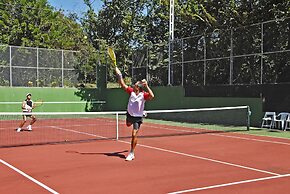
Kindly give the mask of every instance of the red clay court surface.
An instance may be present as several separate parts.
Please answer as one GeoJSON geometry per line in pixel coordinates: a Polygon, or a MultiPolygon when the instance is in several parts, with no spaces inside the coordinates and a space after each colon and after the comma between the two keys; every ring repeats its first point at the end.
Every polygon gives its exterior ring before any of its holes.
{"type": "MultiPolygon", "coordinates": [[[[233,133],[203,133],[189,135],[152,138],[140,138],[137,146],[135,161],[127,162],[124,159],[130,146],[129,139],[122,139],[118,141],[108,140],[102,140],[84,143],[16,147],[0,149],[0,194],[33,193],[118,193],[168,193],[245,194],[253,193],[258,194],[276,194],[290,193],[290,140],[278,138],[263,137],[233,133]]],[[[145,123],[142,127],[143,133],[153,126],[145,123]]],[[[171,127],[174,131],[178,127],[171,127]]],[[[36,129],[30,133],[36,133],[36,129]]],[[[20,136],[27,132],[23,132],[20,136]]]]}

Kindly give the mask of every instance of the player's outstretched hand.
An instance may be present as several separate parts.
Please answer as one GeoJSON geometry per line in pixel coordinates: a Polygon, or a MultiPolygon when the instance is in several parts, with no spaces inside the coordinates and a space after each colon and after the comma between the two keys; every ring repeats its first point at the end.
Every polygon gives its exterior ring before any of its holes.
{"type": "Polygon", "coordinates": [[[147,81],[145,80],[147,79],[145,79],[141,80],[141,81],[144,87],[147,87],[148,85],[147,81]]]}

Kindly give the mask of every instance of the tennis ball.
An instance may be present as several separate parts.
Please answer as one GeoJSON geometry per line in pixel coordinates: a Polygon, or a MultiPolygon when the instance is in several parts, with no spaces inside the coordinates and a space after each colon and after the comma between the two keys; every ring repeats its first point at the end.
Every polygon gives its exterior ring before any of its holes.
{"type": "Polygon", "coordinates": [[[87,36],[84,36],[84,39],[87,39],[87,36]]]}

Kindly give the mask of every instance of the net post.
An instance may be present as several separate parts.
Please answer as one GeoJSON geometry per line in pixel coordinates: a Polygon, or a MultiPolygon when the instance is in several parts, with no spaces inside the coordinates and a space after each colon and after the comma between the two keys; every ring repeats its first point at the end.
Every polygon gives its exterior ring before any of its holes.
{"type": "Polygon", "coordinates": [[[119,126],[118,119],[118,111],[116,114],[116,140],[120,139],[119,138],[119,134],[118,136],[119,131],[118,124],[119,126]]]}
{"type": "Polygon", "coordinates": [[[251,113],[250,108],[251,107],[247,106],[247,129],[249,132],[250,128],[250,119],[251,113]]]}

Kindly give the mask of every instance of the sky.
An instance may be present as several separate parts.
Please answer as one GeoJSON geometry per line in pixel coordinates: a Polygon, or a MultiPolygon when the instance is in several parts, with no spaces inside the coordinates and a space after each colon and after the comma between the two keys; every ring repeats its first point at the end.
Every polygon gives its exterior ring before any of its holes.
{"type": "MultiPolygon", "coordinates": [[[[84,3],[84,1],[82,0],[48,0],[49,4],[57,9],[62,9],[66,12],[72,12],[76,13],[80,16],[86,11],[87,7],[84,3]]],[[[103,4],[101,0],[90,0],[90,1],[92,4],[95,11],[96,12],[98,12],[101,8],[103,4]]]]}

